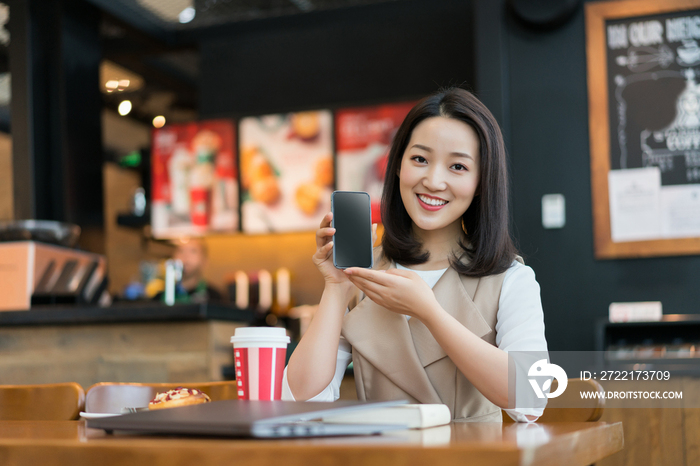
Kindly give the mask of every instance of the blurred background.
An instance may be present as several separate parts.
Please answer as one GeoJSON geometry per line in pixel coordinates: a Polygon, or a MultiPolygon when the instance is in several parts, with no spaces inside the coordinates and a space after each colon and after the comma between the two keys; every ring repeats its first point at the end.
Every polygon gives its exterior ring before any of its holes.
{"type": "MultiPolygon", "coordinates": [[[[105,259],[105,303],[146,296],[147,281],[164,273],[164,261],[174,255],[179,235],[156,233],[152,220],[154,145],[159,130],[197,123],[193,135],[208,121],[229,121],[233,138],[228,144],[241,164],[246,148],[243,121],[249,117],[280,114],[288,125],[295,112],[326,110],[338,123],[341,110],[412,102],[447,85],[471,89],[490,108],[502,126],[510,160],[514,235],[527,264],[535,270],[542,292],[547,338],[551,350],[593,350],[611,302],[661,301],[664,314],[693,315],[700,297],[700,260],[696,255],[600,260],[594,257],[584,2],[577,1],[552,2],[541,11],[529,11],[521,1],[439,0],[28,0],[0,2],[0,220],[43,219],[78,225],[82,229],[77,248],[105,259]],[[542,226],[543,196],[556,193],[566,198],[566,222],[559,229],[542,226]]],[[[314,251],[313,230],[304,226],[294,231],[245,231],[245,219],[219,231],[194,231],[204,240],[208,261],[202,277],[230,303],[236,302],[235,289],[250,285],[236,280],[236,272],[246,272],[248,282],[258,282],[259,270],[267,271],[277,287],[277,270],[286,269],[291,279],[288,307],[317,304],[324,283],[309,259],[314,251]]],[[[230,179],[245,202],[246,189],[238,173],[230,179]]],[[[331,152],[338,133],[328,133],[331,152]]],[[[270,171],[281,170],[272,160],[270,171]]]]}
{"type": "MultiPolygon", "coordinates": [[[[376,220],[388,145],[401,120],[415,101],[443,87],[458,86],[474,91],[500,122],[509,155],[513,234],[526,263],[534,269],[540,287],[550,351],[605,351],[607,368],[672,370],[674,387],[696,395],[700,340],[698,234],[679,240],[686,247],[665,251],[632,241],[633,254],[596,254],[594,216],[609,222],[607,207],[595,214],[589,102],[614,102],[614,96],[588,84],[588,76],[603,76],[620,86],[633,74],[665,70],[635,94],[631,122],[648,131],[640,142],[661,145],[677,113],[688,112],[681,129],[693,138],[700,130],[700,97],[695,80],[700,53],[693,28],[675,27],[675,40],[640,21],[631,45],[625,33],[635,20],[632,12],[610,32],[608,50],[622,71],[620,76],[587,67],[587,55],[605,49],[604,31],[587,35],[586,11],[594,2],[573,0],[3,0],[0,11],[0,384],[79,382],[84,388],[99,382],[185,383],[234,378],[230,337],[240,325],[284,326],[292,337],[288,356],[311,318],[323,290],[323,280],[312,263],[315,226],[326,211],[332,189],[368,190],[376,220]],[[652,302],[637,308],[609,306],[629,302],[652,302]],[[656,121],[654,128],[643,126],[639,114],[656,121]],[[659,106],[651,97],[667,95],[659,106]]],[[[689,458],[697,443],[697,416],[670,410],[607,410],[603,421],[625,420],[625,451],[605,464],[652,464],[655,458],[689,458]]],[[[686,163],[689,189],[696,189],[700,164],[697,144],[674,159],[686,163]]],[[[698,226],[698,196],[684,204],[687,224],[698,226]]],[[[351,368],[340,396],[355,397],[351,368]]],[[[668,174],[672,168],[663,157],[649,163],[668,174]]],[[[690,19],[700,17],[700,4],[685,3],[690,19]]],[[[615,134],[617,111],[611,107],[607,124],[615,134]]]]}

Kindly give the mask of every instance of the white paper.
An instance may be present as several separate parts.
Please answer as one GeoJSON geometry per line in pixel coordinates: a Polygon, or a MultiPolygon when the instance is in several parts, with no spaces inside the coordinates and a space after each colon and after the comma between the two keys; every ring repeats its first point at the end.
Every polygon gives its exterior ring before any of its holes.
{"type": "Polygon", "coordinates": [[[696,237],[700,236],[700,185],[686,185],[666,186],[661,189],[661,201],[663,236],[668,238],[696,237]]]}
{"type": "Polygon", "coordinates": [[[608,174],[611,234],[613,242],[621,242],[654,239],[660,238],[662,234],[660,193],[661,189],[661,174],[658,167],[620,170],[611,170],[608,174]]]}

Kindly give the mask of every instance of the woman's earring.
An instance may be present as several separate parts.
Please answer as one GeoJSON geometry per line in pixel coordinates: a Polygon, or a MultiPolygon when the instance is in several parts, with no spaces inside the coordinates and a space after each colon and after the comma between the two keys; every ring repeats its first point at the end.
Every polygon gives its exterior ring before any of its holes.
{"type": "Polygon", "coordinates": [[[462,229],[465,235],[467,234],[467,232],[464,221],[464,217],[463,219],[462,217],[461,222],[462,229]]]}

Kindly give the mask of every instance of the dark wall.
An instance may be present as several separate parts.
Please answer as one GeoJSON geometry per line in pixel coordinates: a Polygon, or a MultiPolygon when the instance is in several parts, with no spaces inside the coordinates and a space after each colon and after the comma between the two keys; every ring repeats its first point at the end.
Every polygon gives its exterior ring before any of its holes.
{"type": "Polygon", "coordinates": [[[582,5],[570,22],[558,29],[548,32],[536,32],[515,21],[506,11],[503,15],[505,46],[504,67],[507,71],[505,104],[510,122],[510,151],[512,167],[514,215],[518,238],[527,263],[533,267],[541,286],[548,343],[553,350],[592,350],[595,319],[606,317],[610,302],[629,301],[662,301],[664,313],[700,313],[697,304],[700,300],[700,256],[690,256],[646,259],[594,260],[589,147],[584,13],[582,5]],[[566,198],[567,220],[564,229],[546,230],[541,225],[541,196],[548,193],[563,193],[566,198]]]}
{"type": "Polygon", "coordinates": [[[201,51],[200,112],[201,118],[250,115],[272,112],[372,103],[415,98],[435,91],[438,87],[454,84],[473,85],[473,40],[470,3],[462,0],[435,0],[430,2],[407,0],[340,10],[304,14],[297,17],[250,22],[210,31],[200,37],[201,51]]]}
{"type": "Polygon", "coordinates": [[[102,226],[102,161],[101,116],[102,100],[99,88],[99,67],[101,59],[99,28],[101,17],[99,10],[81,0],[13,0],[10,4],[12,14],[9,25],[12,37],[9,48],[9,62],[13,78],[11,110],[12,116],[14,214],[17,219],[28,218],[65,221],[86,226],[102,226]]]}
{"type": "Polygon", "coordinates": [[[404,1],[340,11],[305,15],[301,18],[262,21],[210,32],[201,38],[200,117],[252,115],[271,112],[387,101],[426,95],[442,85],[461,84],[474,89],[502,123],[511,159],[515,234],[527,263],[533,267],[541,286],[548,342],[551,350],[593,350],[595,320],[606,317],[610,302],[662,300],[665,313],[698,313],[695,304],[700,302],[700,258],[691,256],[650,259],[594,260],[589,157],[584,17],[582,6],[568,23],[554,31],[536,32],[513,19],[500,0],[453,1],[440,0],[431,2],[404,1]],[[545,230],[541,224],[541,196],[548,193],[562,193],[566,196],[567,224],[562,230],[545,230]]]}

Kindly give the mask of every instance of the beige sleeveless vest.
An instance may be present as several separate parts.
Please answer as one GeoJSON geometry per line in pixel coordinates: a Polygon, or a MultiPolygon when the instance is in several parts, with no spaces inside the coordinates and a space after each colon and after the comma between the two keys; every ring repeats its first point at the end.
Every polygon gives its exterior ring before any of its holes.
{"type": "MultiPolygon", "coordinates": [[[[386,400],[405,399],[412,403],[439,403],[448,405],[455,421],[471,421],[502,422],[501,410],[480,393],[457,368],[436,341],[425,325],[415,318],[407,320],[405,316],[390,311],[359,294],[349,303],[350,312],[345,315],[341,334],[352,345],[352,357],[357,392],[359,400],[386,400]]],[[[462,277],[450,266],[433,288],[434,293],[440,305],[463,325],[485,341],[495,346],[495,330],[500,293],[505,273],[479,278],[462,277]]],[[[381,248],[375,248],[375,270],[395,269],[395,264],[381,259],[381,248]]]]}

